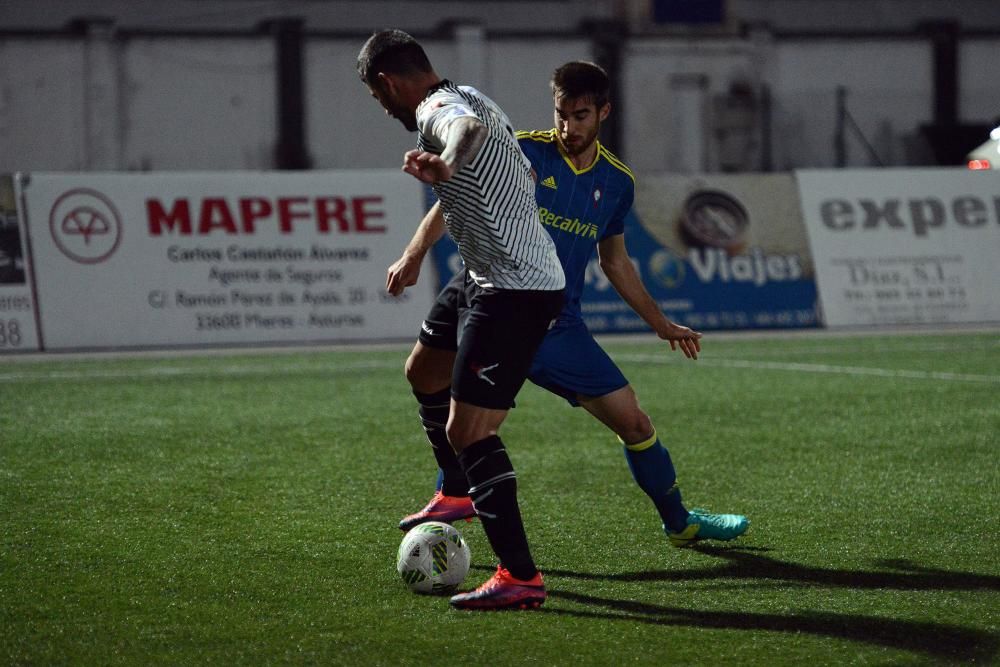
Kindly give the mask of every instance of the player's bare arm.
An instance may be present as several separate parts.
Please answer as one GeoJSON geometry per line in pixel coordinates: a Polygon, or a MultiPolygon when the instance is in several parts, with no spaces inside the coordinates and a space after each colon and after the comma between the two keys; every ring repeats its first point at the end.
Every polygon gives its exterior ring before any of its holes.
{"type": "Polygon", "coordinates": [[[439,155],[424,151],[416,150],[408,151],[404,156],[403,171],[412,175],[423,182],[432,183],[448,181],[453,175],[472,160],[478,153],[488,134],[487,128],[475,117],[466,116],[455,119],[448,127],[444,151],[439,155]]]}
{"type": "Polygon", "coordinates": [[[700,351],[700,339],[702,334],[684,326],[674,323],[664,315],[656,302],[645,288],[626,250],[623,235],[617,234],[598,243],[598,254],[601,267],[611,283],[622,298],[643,320],[653,328],[659,338],[669,342],[672,350],[680,349],[689,359],[697,359],[700,351]]]}
{"type": "Polygon", "coordinates": [[[416,284],[418,280],[422,262],[427,252],[443,235],[445,231],[444,215],[441,211],[439,202],[436,202],[424,217],[400,258],[387,269],[386,291],[393,296],[399,296],[408,287],[416,284]]]}

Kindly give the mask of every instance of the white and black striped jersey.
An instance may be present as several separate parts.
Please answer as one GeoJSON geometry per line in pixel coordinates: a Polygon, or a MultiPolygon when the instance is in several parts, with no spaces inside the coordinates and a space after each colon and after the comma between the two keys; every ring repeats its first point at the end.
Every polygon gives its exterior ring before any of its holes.
{"type": "Polygon", "coordinates": [[[565,277],[553,242],[540,221],[530,163],[521,151],[507,115],[491,100],[472,87],[455,85],[446,79],[433,88],[416,110],[419,150],[438,154],[443,152],[451,122],[464,116],[474,116],[488,128],[488,135],[477,155],[447,181],[431,185],[440,202],[448,230],[472,279],[481,287],[526,290],[558,290],[565,286],[565,277]]]}

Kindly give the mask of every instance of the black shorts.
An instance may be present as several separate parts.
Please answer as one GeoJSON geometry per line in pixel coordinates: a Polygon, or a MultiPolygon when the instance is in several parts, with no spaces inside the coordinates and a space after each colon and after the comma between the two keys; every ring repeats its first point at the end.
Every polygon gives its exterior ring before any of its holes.
{"type": "Polygon", "coordinates": [[[478,287],[463,269],[442,290],[422,325],[418,340],[427,347],[457,351],[452,374],[451,394],[457,400],[481,407],[495,409],[511,409],[517,394],[527,377],[535,354],[545,335],[562,308],[565,291],[507,290],[478,287]]]}

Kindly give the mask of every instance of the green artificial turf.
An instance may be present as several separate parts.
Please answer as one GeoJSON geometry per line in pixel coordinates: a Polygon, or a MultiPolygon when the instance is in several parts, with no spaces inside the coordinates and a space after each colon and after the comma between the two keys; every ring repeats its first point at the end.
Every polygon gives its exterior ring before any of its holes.
{"type": "MultiPolygon", "coordinates": [[[[897,336],[706,337],[702,359],[691,363],[661,344],[606,340],[673,456],[687,505],[749,515],[752,529],[738,541],[670,548],[651,505],[632,481],[615,437],[581,410],[529,384],[501,431],[519,476],[519,499],[536,560],[544,573],[550,597],[538,612],[475,613],[451,610],[446,599],[408,593],[395,571],[399,517],[421,507],[433,490],[435,467],[401,369],[408,347],[190,355],[0,360],[0,664],[242,664],[737,665],[997,663],[1000,646],[1000,335],[958,333],[897,336]]],[[[496,564],[478,522],[458,524],[474,554],[467,589],[488,578],[496,564]]]]}

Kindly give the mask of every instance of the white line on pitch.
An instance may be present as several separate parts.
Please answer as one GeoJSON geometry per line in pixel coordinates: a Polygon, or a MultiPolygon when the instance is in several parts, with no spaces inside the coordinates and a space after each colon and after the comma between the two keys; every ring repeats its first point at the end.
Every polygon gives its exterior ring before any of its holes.
{"type": "Polygon", "coordinates": [[[228,376],[316,372],[329,373],[333,374],[346,371],[399,368],[402,373],[402,363],[394,361],[355,361],[323,364],[238,365],[223,366],[218,368],[193,366],[156,366],[139,369],[87,369],[4,373],[0,374],[0,382],[99,379],[130,379],[159,377],[228,376]]]}
{"type": "MultiPolygon", "coordinates": [[[[721,359],[709,359],[702,357],[695,363],[717,367],[762,370],[776,370],[802,372],[884,377],[893,378],[922,379],[1000,384],[1000,376],[955,373],[949,372],[905,370],[791,362],[779,362],[721,359]]],[[[664,356],[646,355],[627,355],[615,355],[618,360],[642,363],[679,363],[681,359],[670,359],[664,356]]]]}
{"type": "MultiPolygon", "coordinates": [[[[916,342],[909,344],[894,343],[890,345],[867,344],[865,350],[872,353],[925,353],[953,351],[960,347],[964,352],[975,351],[991,351],[1000,347],[1000,338],[996,341],[983,341],[979,343],[965,343],[957,344],[953,342],[935,343],[916,342]]],[[[844,344],[827,346],[810,346],[796,347],[786,346],[774,349],[754,349],[752,353],[753,357],[764,357],[802,355],[826,355],[841,354],[854,348],[849,339],[845,339],[844,344]]]]}
{"type": "MultiPolygon", "coordinates": [[[[336,373],[341,372],[374,369],[391,369],[401,367],[398,361],[356,361],[325,364],[292,364],[256,366],[234,365],[216,368],[193,366],[157,366],[141,369],[87,369],[56,371],[0,373],[0,382],[97,379],[121,379],[158,377],[231,376],[308,372],[336,373]]],[[[921,371],[804,363],[702,358],[696,363],[706,366],[760,370],[773,370],[896,378],[923,379],[1000,384],[1000,376],[931,371],[921,371]]],[[[614,357],[621,361],[641,363],[678,363],[683,360],[657,355],[618,354],[614,357]]]]}

